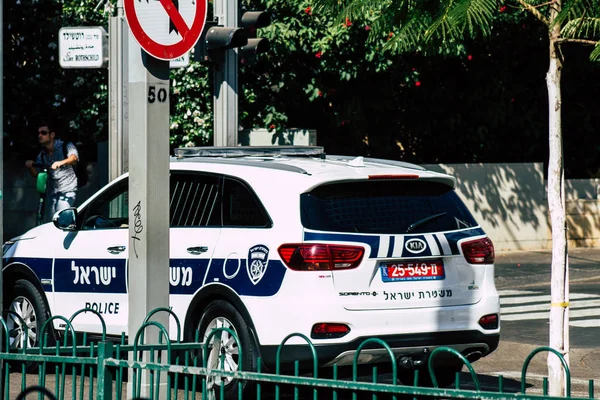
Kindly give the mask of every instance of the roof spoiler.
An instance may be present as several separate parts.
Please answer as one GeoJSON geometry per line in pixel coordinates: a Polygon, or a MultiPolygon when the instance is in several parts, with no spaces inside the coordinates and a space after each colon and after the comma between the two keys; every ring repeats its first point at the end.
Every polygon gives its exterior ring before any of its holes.
{"type": "Polygon", "coordinates": [[[289,156],[312,157],[318,156],[325,158],[324,148],[320,146],[271,146],[267,147],[251,146],[225,147],[219,147],[209,146],[207,147],[197,147],[179,148],[175,149],[174,153],[176,158],[201,157],[217,157],[230,158],[250,156],[255,157],[274,157],[289,156]]]}

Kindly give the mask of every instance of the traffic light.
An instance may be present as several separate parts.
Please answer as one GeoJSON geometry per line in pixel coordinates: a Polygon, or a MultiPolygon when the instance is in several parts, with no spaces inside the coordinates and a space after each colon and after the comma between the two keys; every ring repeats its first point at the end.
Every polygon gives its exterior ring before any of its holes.
{"type": "Polygon", "coordinates": [[[234,48],[240,48],[248,44],[248,37],[247,33],[244,29],[235,27],[226,27],[220,26],[215,22],[206,22],[204,29],[195,47],[194,53],[195,61],[204,62],[210,61],[216,63],[221,63],[224,58],[225,51],[234,48]]]}
{"type": "Polygon", "coordinates": [[[256,30],[270,25],[271,21],[270,14],[262,11],[247,11],[242,14],[241,23],[242,28],[247,31],[249,39],[246,45],[240,47],[239,52],[240,57],[249,60],[254,60],[258,54],[267,52],[269,49],[269,41],[265,38],[256,38],[256,30]]]}

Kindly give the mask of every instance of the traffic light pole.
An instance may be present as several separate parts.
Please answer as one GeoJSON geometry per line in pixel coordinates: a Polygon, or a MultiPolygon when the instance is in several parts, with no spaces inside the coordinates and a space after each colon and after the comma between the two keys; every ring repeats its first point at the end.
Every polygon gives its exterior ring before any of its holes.
{"type": "MultiPolygon", "coordinates": [[[[225,51],[224,63],[214,64],[214,91],[213,95],[214,135],[214,146],[237,146],[238,142],[238,55],[235,49],[225,51]]],[[[238,26],[238,0],[215,0],[215,8],[214,13],[220,26],[233,27],[238,26]]]]}

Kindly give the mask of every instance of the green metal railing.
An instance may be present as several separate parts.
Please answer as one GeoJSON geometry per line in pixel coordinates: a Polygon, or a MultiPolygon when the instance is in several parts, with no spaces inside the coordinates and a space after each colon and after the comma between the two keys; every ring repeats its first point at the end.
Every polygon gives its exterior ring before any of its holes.
{"type": "MultiPolygon", "coordinates": [[[[319,377],[316,348],[307,336],[297,333],[289,334],[277,348],[275,373],[262,372],[259,358],[256,371],[244,370],[242,345],[234,331],[228,328],[215,328],[204,341],[183,343],[180,322],[169,308],[159,308],[150,312],[133,337],[133,344],[126,344],[124,334],[118,343],[106,340],[105,324],[100,314],[92,309],[82,309],[69,318],[54,316],[45,323],[39,333],[42,345],[38,347],[26,348],[26,340],[18,351],[0,353],[0,400],[24,398],[24,392],[38,393],[38,398],[84,400],[121,400],[127,398],[126,383],[131,397],[168,400],[223,399],[227,396],[239,399],[293,398],[332,399],[357,399],[367,394],[373,399],[386,398],[399,399],[410,395],[414,399],[421,397],[505,400],[571,399],[571,375],[568,365],[560,353],[549,347],[538,347],[526,357],[521,373],[520,391],[506,391],[504,377],[498,376],[496,391],[482,390],[478,377],[471,363],[461,354],[452,348],[440,347],[433,350],[428,358],[427,371],[416,371],[414,385],[402,385],[397,380],[398,367],[392,350],[386,342],[378,338],[369,338],[360,344],[354,356],[351,377],[345,379],[340,376],[340,369],[333,365],[331,378],[319,377]],[[527,393],[527,370],[534,356],[542,352],[551,352],[559,358],[564,370],[566,382],[566,397],[552,397],[548,395],[548,381],[544,377],[542,394],[527,393]],[[455,357],[467,367],[474,389],[461,388],[458,372],[453,388],[439,388],[434,366],[439,355],[455,357]],[[292,338],[306,342],[312,354],[312,375],[301,375],[299,361],[295,361],[293,374],[282,374],[281,358],[287,344],[292,338]],[[372,375],[367,378],[359,374],[359,355],[367,347],[379,346],[390,356],[391,379],[380,383],[381,375],[376,365],[372,369],[372,375]],[[224,357],[219,357],[216,364],[208,365],[211,343],[221,333],[227,333],[235,340],[238,350],[238,371],[226,370],[224,357]],[[99,342],[91,342],[86,334],[78,335],[73,328],[73,321],[79,314],[92,312],[100,319],[103,331],[99,342]],[[158,312],[165,312],[176,321],[177,341],[169,340],[168,329],[151,318],[158,312]],[[50,329],[57,319],[66,325],[64,335],[55,343],[49,343],[50,329]],[[433,387],[418,387],[419,373],[429,373],[433,387]],[[154,330],[157,343],[146,343],[147,330],[154,330]],[[232,379],[233,391],[226,385],[227,379],[232,379]],[[219,377],[220,384],[214,384],[219,377]]],[[[6,321],[0,318],[4,350],[10,348],[10,336],[6,321]]],[[[587,395],[579,398],[594,399],[594,380],[588,380],[587,395]]],[[[26,338],[28,334],[25,321],[20,320],[26,338]]],[[[12,318],[21,318],[13,313],[12,318]]]]}

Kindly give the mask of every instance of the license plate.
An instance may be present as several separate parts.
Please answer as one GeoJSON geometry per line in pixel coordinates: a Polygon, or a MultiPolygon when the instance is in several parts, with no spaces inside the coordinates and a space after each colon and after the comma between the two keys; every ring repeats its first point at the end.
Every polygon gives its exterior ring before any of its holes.
{"type": "Polygon", "coordinates": [[[432,280],[441,280],[445,278],[445,273],[443,263],[441,260],[416,260],[418,261],[402,262],[397,262],[381,263],[380,268],[383,282],[409,281],[432,280]]]}

